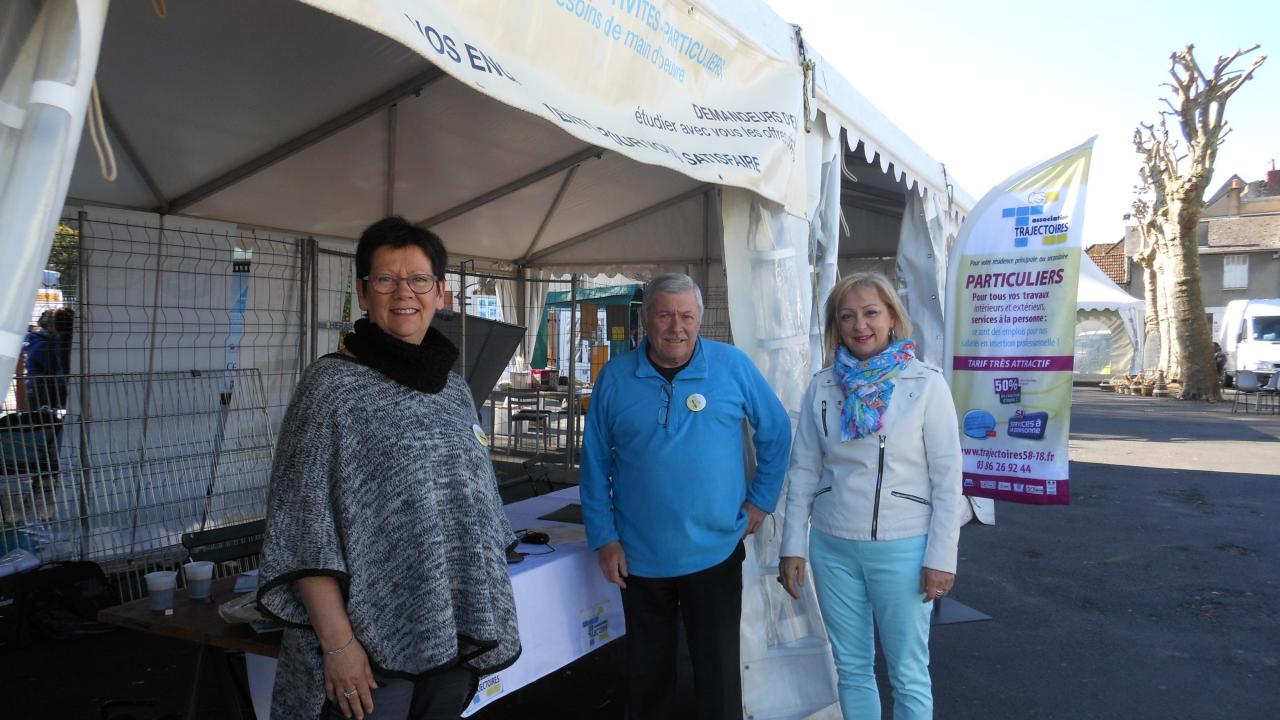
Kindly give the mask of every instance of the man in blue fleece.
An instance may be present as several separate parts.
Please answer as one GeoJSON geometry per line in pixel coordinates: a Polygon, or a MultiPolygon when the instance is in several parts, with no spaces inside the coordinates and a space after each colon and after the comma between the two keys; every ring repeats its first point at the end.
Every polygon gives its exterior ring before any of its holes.
{"type": "Polygon", "coordinates": [[[671,704],[675,693],[677,617],[682,617],[693,666],[698,719],[713,720],[742,718],[739,640],[742,584],[743,536],[755,531],[777,502],[788,459],[792,429],[787,413],[748,356],[732,346],[698,337],[703,308],[700,290],[687,275],[668,274],[655,277],[645,288],[641,315],[647,336],[635,351],[612,359],[599,374],[586,422],[579,488],[587,534],[606,579],[620,587],[627,630],[624,640],[628,656],[627,715],[631,720],[675,718],[671,704]],[[744,458],[744,420],[754,428],[756,475],[749,483],[744,458]]]}

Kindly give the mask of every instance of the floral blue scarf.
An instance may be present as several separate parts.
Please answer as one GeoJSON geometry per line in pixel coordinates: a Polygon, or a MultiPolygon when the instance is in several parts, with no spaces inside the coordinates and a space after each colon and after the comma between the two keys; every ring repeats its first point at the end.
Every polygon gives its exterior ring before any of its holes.
{"type": "Polygon", "coordinates": [[[883,414],[887,411],[895,385],[891,382],[914,356],[915,344],[908,339],[888,346],[878,354],[865,360],[859,360],[842,344],[837,347],[834,370],[846,399],[841,415],[841,436],[843,441],[866,437],[878,433],[883,426],[883,414]]]}

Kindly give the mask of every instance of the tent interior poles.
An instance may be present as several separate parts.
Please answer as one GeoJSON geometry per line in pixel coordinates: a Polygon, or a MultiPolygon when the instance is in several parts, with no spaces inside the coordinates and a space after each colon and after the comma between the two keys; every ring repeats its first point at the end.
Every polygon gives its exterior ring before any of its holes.
{"type": "Polygon", "coordinates": [[[400,83],[384,92],[351,108],[306,132],[279,145],[206,182],[176,198],[171,202],[167,212],[177,213],[251,175],[314,145],[397,102],[407,96],[419,94],[428,86],[445,76],[444,72],[433,66],[428,70],[400,83]]]}

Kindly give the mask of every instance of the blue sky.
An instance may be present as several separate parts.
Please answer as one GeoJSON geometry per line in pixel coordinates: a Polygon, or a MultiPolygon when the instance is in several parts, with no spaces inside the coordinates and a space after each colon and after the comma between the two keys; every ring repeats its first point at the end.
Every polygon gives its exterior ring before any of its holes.
{"type": "Polygon", "coordinates": [[[1097,134],[1085,219],[1085,245],[1120,239],[1137,178],[1138,158],[1130,141],[1137,123],[1154,121],[1163,107],[1170,53],[1191,41],[1206,72],[1219,55],[1260,42],[1262,48],[1236,63],[1244,69],[1257,53],[1271,57],[1228,103],[1227,120],[1233,130],[1220,150],[1210,193],[1234,173],[1248,180],[1264,179],[1274,157],[1280,168],[1280,0],[1246,0],[1220,5],[1174,0],[1156,3],[1084,0],[1068,4],[987,0],[969,3],[915,0],[881,3],[828,0],[766,0],[782,18],[802,26],[804,37],[866,97],[937,160],[941,162],[975,200],[1015,171],[1050,157],[1097,134]]]}

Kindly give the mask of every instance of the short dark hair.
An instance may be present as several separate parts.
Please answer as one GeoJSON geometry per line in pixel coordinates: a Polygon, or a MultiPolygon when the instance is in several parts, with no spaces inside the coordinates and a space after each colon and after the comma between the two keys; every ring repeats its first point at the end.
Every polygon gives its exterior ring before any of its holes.
{"type": "Polygon", "coordinates": [[[65,307],[54,311],[52,318],[53,329],[60,333],[72,332],[74,324],[75,313],[73,309],[65,307]]]}
{"type": "Polygon", "coordinates": [[[439,280],[444,278],[447,266],[447,252],[440,238],[432,232],[412,224],[400,216],[388,216],[374,223],[364,230],[359,239],[356,254],[356,274],[358,278],[365,278],[371,271],[372,260],[376,249],[385,246],[404,248],[410,246],[420,247],[431,263],[432,271],[439,280]]]}

